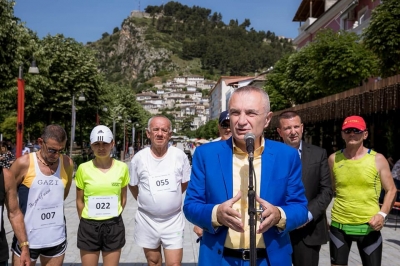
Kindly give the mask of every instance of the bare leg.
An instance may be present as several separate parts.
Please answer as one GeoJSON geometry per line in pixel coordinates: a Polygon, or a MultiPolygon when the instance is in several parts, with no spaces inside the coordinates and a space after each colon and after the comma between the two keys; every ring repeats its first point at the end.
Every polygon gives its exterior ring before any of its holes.
{"type": "Polygon", "coordinates": [[[165,258],[166,264],[166,266],[180,266],[183,256],[183,249],[164,249],[165,258]]]}
{"type": "Polygon", "coordinates": [[[80,254],[81,258],[82,266],[97,266],[98,264],[100,251],[91,252],[93,251],[80,250],[80,254]]]}
{"type": "Polygon", "coordinates": [[[48,257],[40,256],[40,261],[42,266],[62,266],[64,260],[65,254],[62,255],[57,257],[48,258],[50,257],[48,257]]]}
{"type": "Polygon", "coordinates": [[[150,249],[144,248],[144,252],[149,266],[160,266],[162,265],[162,261],[161,246],[156,249],[150,249]]]}
{"type": "Polygon", "coordinates": [[[102,252],[103,260],[103,266],[118,266],[120,258],[121,253],[121,249],[118,250],[110,252],[102,252]]]}

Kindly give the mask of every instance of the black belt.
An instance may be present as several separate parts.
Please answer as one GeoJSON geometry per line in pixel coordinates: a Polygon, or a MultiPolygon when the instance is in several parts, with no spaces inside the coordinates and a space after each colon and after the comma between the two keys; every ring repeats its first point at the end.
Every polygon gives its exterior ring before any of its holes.
{"type": "MultiPolygon", "coordinates": [[[[233,249],[227,248],[225,247],[223,251],[223,256],[233,257],[235,258],[239,258],[243,260],[250,260],[250,250],[248,249],[233,249]]],[[[256,249],[257,259],[263,258],[267,258],[267,253],[265,249],[256,249]]]]}

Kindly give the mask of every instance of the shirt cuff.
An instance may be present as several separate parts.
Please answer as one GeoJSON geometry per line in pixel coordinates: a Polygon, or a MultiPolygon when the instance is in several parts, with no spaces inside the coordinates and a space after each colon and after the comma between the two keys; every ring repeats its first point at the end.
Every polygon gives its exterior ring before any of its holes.
{"type": "Polygon", "coordinates": [[[286,215],[284,211],[281,207],[277,207],[280,212],[281,216],[281,218],[276,226],[277,227],[280,229],[284,230],[286,227],[286,215]]]}
{"type": "Polygon", "coordinates": [[[309,222],[313,220],[313,216],[311,212],[309,210],[308,213],[308,222],[309,222]]]}
{"type": "Polygon", "coordinates": [[[218,204],[214,206],[212,212],[212,223],[213,227],[218,227],[223,225],[219,223],[217,219],[217,210],[219,206],[219,204],[218,204]]]}

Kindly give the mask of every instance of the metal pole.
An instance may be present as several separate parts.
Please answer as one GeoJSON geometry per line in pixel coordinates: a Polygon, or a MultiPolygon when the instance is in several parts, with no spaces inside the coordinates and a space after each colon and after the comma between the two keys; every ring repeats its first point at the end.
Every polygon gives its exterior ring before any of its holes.
{"type": "Polygon", "coordinates": [[[16,156],[17,158],[21,156],[22,154],[23,133],[24,127],[24,90],[25,90],[24,86],[25,86],[23,78],[23,69],[21,64],[19,67],[19,75],[17,80],[18,92],[17,113],[17,121],[16,152],[16,156]]]}
{"type": "Polygon", "coordinates": [[[126,148],[125,146],[126,142],[126,123],[124,118],[124,122],[123,127],[124,128],[123,135],[123,148],[122,157],[124,158],[121,158],[121,160],[125,160],[125,156],[126,148]]]}
{"type": "Polygon", "coordinates": [[[142,127],[141,134],[141,148],[144,147],[143,138],[143,129],[142,127]]]}
{"type": "Polygon", "coordinates": [[[116,156],[117,151],[116,144],[117,146],[116,137],[116,133],[115,135],[116,127],[115,117],[113,117],[113,131],[114,145],[113,150],[113,154],[116,158],[117,154],[116,156]]]}
{"type": "Polygon", "coordinates": [[[72,108],[71,112],[72,116],[71,121],[71,130],[70,147],[69,155],[72,159],[72,155],[75,131],[76,114],[75,105],[75,97],[73,94],[72,99],[72,108]]]}

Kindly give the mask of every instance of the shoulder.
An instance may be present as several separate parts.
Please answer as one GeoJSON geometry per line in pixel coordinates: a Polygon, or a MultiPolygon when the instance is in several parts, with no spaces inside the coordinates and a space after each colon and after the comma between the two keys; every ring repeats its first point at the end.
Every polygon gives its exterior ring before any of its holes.
{"type": "Polygon", "coordinates": [[[70,157],[66,155],[62,155],[62,158],[64,167],[69,167],[73,165],[73,161],[70,157]]]}
{"type": "Polygon", "coordinates": [[[214,153],[220,150],[226,150],[224,149],[231,150],[232,150],[232,144],[231,146],[232,140],[232,138],[228,138],[230,139],[226,140],[211,142],[204,144],[196,148],[196,152],[212,152],[214,153]]]}
{"type": "Polygon", "coordinates": [[[273,151],[274,153],[281,154],[290,154],[292,153],[297,155],[298,157],[298,153],[297,150],[292,147],[281,142],[276,141],[268,139],[265,139],[265,151],[273,151]]]}
{"type": "Polygon", "coordinates": [[[386,168],[390,169],[388,162],[384,155],[380,154],[382,153],[376,153],[375,151],[375,159],[376,165],[378,169],[384,167],[388,167],[386,168]]]}
{"type": "Polygon", "coordinates": [[[168,148],[172,150],[170,151],[174,151],[177,156],[183,157],[187,157],[185,153],[180,149],[176,147],[172,146],[168,148]]]}
{"type": "Polygon", "coordinates": [[[19,172],[27,171],[30,165],[30,156],[34,156],[34,154],[30,155],[31,154],[27,154],[25,155],[24,155],[15,160],[15,161],[11,166],[10,170],[13,172],[18,169],[18,173],[19,172]]]}
{"type": "Polygon", "coordinates": [[[132,163],[135,162],[143,160],[141,159],[149,155],[150,153],[150,148],[146,147],[148,148],[145,148],[137,152],[136,152],[131,161],[132,163]]]}
{"type": "Polygon", "coordinates": [[[315,145],[307,143],[303,141],[302,144],[304,148],[308,148],[308,149],[312,150],[313,153],[323,153],[325,152],[326,154],[326,150],[325,149],[315,145]]]}
{"type": "Polygon", "coordinates": [[[125,162],[114,159],[113,158],[114,162],[114,163],[117,167],[122,168],[128,168],[127,163],[125,163],[125,162]]]}
{"type": "Polygon", "coordinates": [[[82,163],[78,166],[78,171],[86,170],[92,168],[93,164],[92,160],[89,160],[89,161],[82,163]]]}

